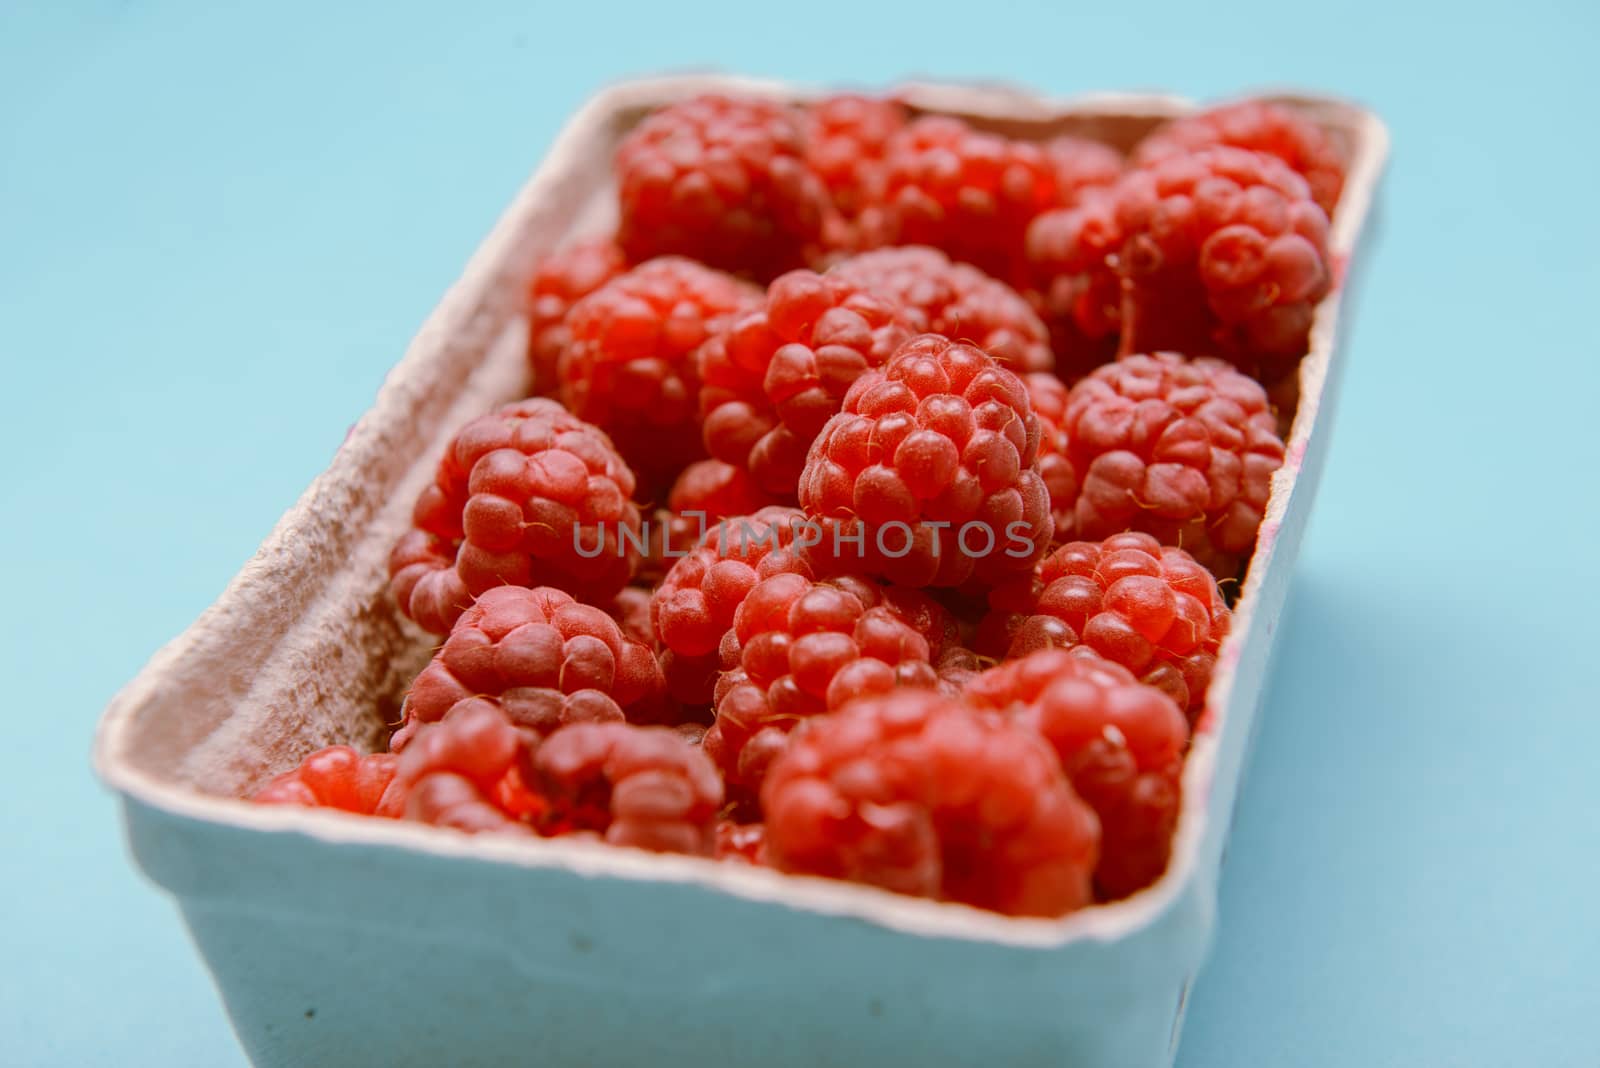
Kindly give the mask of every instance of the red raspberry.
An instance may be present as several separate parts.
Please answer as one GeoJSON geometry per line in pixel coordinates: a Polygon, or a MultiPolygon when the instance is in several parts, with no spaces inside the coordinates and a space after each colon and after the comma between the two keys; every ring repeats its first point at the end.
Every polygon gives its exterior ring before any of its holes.
{"type": "Polygon", "coordinates": [[[660,553],[662,566],[667,566],[696,547],[704,536],[722,519],[750,515],[779,502],[759,487],[750,473],[744,469],[718,460],[704,460],[688,466],[673,485],[668,497],[668,509],[657,515],[657,528],[652,530],[652,544],[658,543],[674,554],[660,553]]]}
{"type": "Polygon", "coordinates": [[[559,359],[570,338],[566,323],[567,312],[578,301],[627,269],[626,257],[612,239],[579,243],[553,253],[540,262],[529,285],[527,311],[529,322],[528,359],[533,375],[533,394],[541,396],[555,396],[559,388],[557,373],[559,359]]]}
{"type": "Polygon", "coordinates": [[[1061,135],[1044,142],[1043,148],[1048,161],[1055,173],[1061,204],[1071,206],[1097,190],[1108,188],[1117,182],[1124,170],[1124,158],[1113,148],[1102,142],[1069,135],[1061,135]]]}
{"type": "Polygon", "coordinates": [[[1291,108],[1261,100],[1249,100],[1213,108],[1160,127],[1134,149],[1135,166],[1146,166],[1171,157],[1222,144],[1276,156],[1305,179],[1315,200],[1331,218],[1344,182],[1344,159],[1328,134],[1312,120],[1291,108]]]}
{"type": "Polygon", "coordinates": [[[745,595],[734,618],[734,642],[724,642],[724,673],[716,683],[717,718],[704,739],[704,747],[720,767],[728,784],[755,793],[770,761],[785,746],[788,732],[803,719],[837,708],[861,694],[884,694],[902,686],[933,688],[940,682],[932,662],[954,638],[954,623],[943,609],[920,591],[882,586],[851,576],[816,583],[802,574],[781,574],[763,580],[745,595]]]}
{"type": "Polygon", "coordinates": [[[653,645],[654,639],[650,623],[650,606],[653,589],[635,585],[624,588],[610,604],[607,612],[618,624],[625,637],[648,646],[653,645]]]}
{"type": "Polygon", "coordinates": [[[966,263],[955,263],[936,249],[914,246],[867,252],[842,261],[829,272],[834,277],[872,289],[897,301],[914,319],[915,329],[973,343],[1003,364],[1017,371],[1048,371],[1054,364],[1047,328],[1022,297],[1008,286],[966,263]]]}
{"type": "Polygon", "coordinates": [[[715,849],[717,816],[723,801],[723,788],[710,761],[671,729],[635,727],[623,724],[583,723],[562,727],[542,743],[534,757],[534,771],[541,790],[551,806],[546,829],[559,833],[578,831],[599,832],[611,844],[657,851],[711,856],[715,849]]]}
{"type": "Polygon", "coordinates": [[[405,725],[392,737],[391,748],[400,752],[422,724],[437,721],[460,702],[487,700],[501,708],[514,724],[545,734],[568,722],[623,720],[625,714],[654,720],[665,715],[663,678],[651,647],[625,637],[617,623],[601,609],[576,602],[570,595],[553,588],[500,587],[485,592],[460,618],[431,663],[418,675],[407,697],[405,725]]]}
{"type": "Polygon", "coordinates": [[[771,283],[765,305],[739,317],[707,342],[700,352],[704,444],[713,457],[750,471],[763,491],[791,499],[811,441],[835,412],[850,385],[866,370],[882,365],[910,332],[910,323],[892,299],[833,276],[795,270],[771,283]]]}
{"type": "Polygon", "coordinates": [[[571,415],[555,400],[535,399],[508,405],[461,428],[438,466],[434,484],[421,493],[412,515],[415,528],[398,542],[389,561],[391,586],[403,612],[431,632],[445,634],[473,597],[499,585],[554,586],[586,599],[602,601],[618,593],[636,568],[642,539],[638,510],[632,502],[635,478],[604,433],[571,415]]]}
{"type": "Polygon", "coordinates": [[[786,270],[802,266],[820,241],[830,208],[825,187],[806,161],[802,121],[795,110],[775,102],[708,95],[671,105],[652,114],[627,135],[615,155],[620,205],[619,243],[636,262],[665,253],[688,256],[711,266],[765,281],[786,270]]]}
{"type": "Polygon", "coordinates": [[[652,595],[651,626],[661,651],[661,664],[671,696],[688,706],[710,703],[720,664],[719,650],[733,629],[736,612],[746,595],[762,580],[781,573],[811,574],[794,546],[796,531],[803,528],[804,516],[795,509],[770,507],[748,516],[728,520],[708,530],[697,547],[673,565],[652,595]]]}
{"type": "Polygon", "coordinates": [[[864,209],[881,207],[886,176],[885,155],[889,139],[905,126],[907,118],[904,106],[892,100],[849,94],[826,97],[805,109],[806,158],[813,171],[825,182],[845,233],[828,241],[834,247],[852,247],[860,242],[852,232],[864,209]]]}
{"type": "Polygon", "coordinates": [[[1041,562],[1032,584],[1016,583],[996,588],[990,595],[994,610],[981,627],[978,648],[987,655],[1017,658],[1041,648],[1074,646],[1081,642],[1168,695],[1194,719],[1202,710],[1218,649],[1228,629],[1229,612],[1213,577],[1181,549],[1162,546],[1148,533],[1124,533],[1096,542],[1073,542],[1059,547],[1041,562]]]}
{"type": "Polygon", "coordinates": [[[1073,506],[1078,494],[1078,476],[1069,455],[1069,443],[1065,428],[1069,394],[1067,386],[1055,375],[1044,373],[1023,375],[1032,410],[1040,422],[1041,433],[1037,459],[1037,469],[1050,498],[1055,541],[1063,541],[1073,528],[1073,506]]]}
{"type": "Polygon", "coordinates": [[[959,586],[971,580],[990,581],[1029,570],[1051,542],[1050,499],[1036,466],[1041,430],[1020,379],[977,348],[928,333],[908,341],[883,368],[862,375],[846,395],[841,413],[830,420],[813,445],[800,484],[800,502],[819,529],[821,540],[810,552],[825,570],[875,574],[905,586],[959,586]]]}
{"type": "Polygon", "coordinates": [[[947,116],[927,116],[914,121],[890,141],[886,154],[885,243],[930,245],[1002,279],[1017,279],[1022,262],[1025,231],[1035,216],[1063,204],[1056,168],[1046,150],[1039,145],[973,129],[960,119],[947,116]]]}
{"type": "Polygon", "coordinates": [[[561,399],[574,414],[606,431],[636,475],[648,486],[664,488],[689,464],[703,456],[697,418],[699,383],[694,354],[709,334],[720,329],[736,310],[760,297],[758,289],[734,277],[676,256],[650,260],[607,282],[573,306],[566,320],[570,341],[559,362],[561,399]]]}
{"type": "Polygon", "coordinates": [[[1060,424],[1067,438],[1069,463],[1081,481],[1075,500],[1056,501],[1072,515],[1063,534],[1093,540],[1126,530],[1146,531],[1165,544],[1181,546],[1216,575],[1234,575],[1252,551],[1270,492],[1272,475],[1284,463],[1285,448],[1276,431],[1276,417],[1261,386],[1223,361],[1165,353],[1129,356],[1103,367],[1073,387],[1060,424]]]}
{"type": "Polygon", "coordinates": [[[1098,828],[1094,812],[1077,797],[1048,744],[1035,733],[963,703],[928,692],[908,691],[854,702],[842,711],[810,721],[773,765],[762,790],[769,862],[783,870],[862,882],[897,892],[948,900],[1015,915],[1059,916],[1089,903],[1098,850],[1098,828]]]}
{"type": "Polygon", "coordinates": [[[762,866],[766,828],[763,823],[738,823],[728,818],[717,822],[714,858],[720,861],[732,861],[757,866],[762,866]]]}
{"type": "Polygon", "coordinates": [[[1109,191],[1083,196],[1074,206],[1041,214],[1027,231],[1026,250],[1033,282],[1028,298],[1050,329],[1059,374],[1072,381],[1116,356],[1122,317],[1123,284],[1116,267],[1121,235],[1115,220],[1115,200],[1109,191]]]}
{"type": "Polygon", "coordinates": [[[459,701],[440,721],[423,726],[401,755],[394,786],[405,793],[405,818],[471,833],[487,831],[529,835],[546,810],[544,800],[528,785],[533,781],[531,755],[540,740],[536,732],[515,726],[501,707],[488,699],[459,701]]]}
{"type": "Polygon", "coordinates": [[[251,799],[258,803],[332,808],[356,814],[396,817],[403,811],[403,798],[398,790],[391,789],[398,758],[388,753],[362,755],[349,746],[337,745],[318,750],[307,756],[299,766],[276,777],[259,789],[251,799]]]}
{"type": "Polygon", "coordinates": [[[1101,898],[1122,898],[1153,883],[1166,868],[1181,800],[1181,768],[1190,733],[1184,715],[1167,695],[1138,681],[1125,668],[1104,659],[1084,645],[1070,650],[1046,649],[990,669],[968,684],[967,697],[981,706],[1010,712],[1019,723],[1038,732],[1052,745],[1077,793],[1097,812],[1101,827],[1101,853],[1094,877],[1101,898]]]}

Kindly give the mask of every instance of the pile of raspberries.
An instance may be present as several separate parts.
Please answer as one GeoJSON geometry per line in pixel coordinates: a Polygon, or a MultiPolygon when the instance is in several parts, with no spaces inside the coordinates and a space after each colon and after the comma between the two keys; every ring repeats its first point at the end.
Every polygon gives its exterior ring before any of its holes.
{"type": "Polygon", "coordinates": [[[385,753],[325,748],[259,789],[254,799],[527,837],[569,836],[837,879],[1011,914],[1050,917],[1141,891],[1166,870],[1181,806],[1182,771],[1230,616],[1227,598],[1247,567],[1284,449],[1282,398],[1307,347],[1313,311],[1336,281],[1327,230],[1344,179],[1340,150],[1307,116],[1263,100],[1232,104],[1158,126],[1128,153],[1085,139],[1018,140],[945,115],[918,115],[895,100],[844,95],[802,104],[705,95],[656,110],[625,136],[614,158],[619,222],[614,233],[547,253],[527,287],[529,394],[459,428],[389,562],[395,607],[440,644],[409,692],[385,753]]]}

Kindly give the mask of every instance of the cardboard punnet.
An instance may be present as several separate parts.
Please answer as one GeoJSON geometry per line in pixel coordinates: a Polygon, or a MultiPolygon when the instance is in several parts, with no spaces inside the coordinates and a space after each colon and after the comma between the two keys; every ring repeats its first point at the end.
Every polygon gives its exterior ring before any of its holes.
{"type": "MultiPolygon", "coordinates": [[[[323,744],[375,745],[429,652],[429,639],[399,616],[386,591],[385,558],[451,434],[462,422],[526,390],[521,294],[537,258],[576,236],[601,231],[613,218],[610,158],[618,139],[652,107],[709,89],[803,99],[805,90],[733,78],[697,76],[634,81],[602,92],[579,112],[428,321],[336,456],[213,606],[148,664],[107,708],[94,749],[99,774],[121,795],[131,850],[149,876],[173,895],[219,987],[243,1045],[256,1064],[759,1064],[768,1067],[874,1063],[1141,1066],[1171,1063],[1185,994],[1211,938],[1220,861],[1266,675],[1268,657],[1327,444],[1340,364],[1336,341],[1351,277],[1320,306],[1301,374],[1301,400],[1257,548],[1185,771],[1185,800],[1169,872],[1147,892],[1054,921],[1015,919],[845,884],[564,840],[496,840],[422,826],[236,800],[323,744]]],[[[919,85],[903,90],[913,107],[959,115],[1021,137],[1071,132],[1128,147],[1154,125],[1191,107],[1167,96],[1103,95],[1059,103],[1001,88],[919,85]]],[[[1330,240],[1338,260],[1349,265],[1380,174],[1388,136],[1372,115],[1338,101],[1294,96],[1345,148],[1351,167],[1330,240]]]]}

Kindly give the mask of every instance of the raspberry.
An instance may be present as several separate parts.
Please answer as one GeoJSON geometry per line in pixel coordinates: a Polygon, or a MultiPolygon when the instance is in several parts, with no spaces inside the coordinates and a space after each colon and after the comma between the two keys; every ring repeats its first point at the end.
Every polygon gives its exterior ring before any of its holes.
{"type": "Polygon", "coordinates": [[[388,753],[362,755],[349,746],[337,745],[318,750],[307,756],[299,766],[276,777],[259,789],[251,799],[258,803],[332,808],[356,814],[398,817],[403,809],[403,798],[398,790],[391,789],[398,758],[388,753]]]}
{"type": "Polygon", "coordinates": [[[1053,374],[1036,373],[1023,376],[1032,410],[1039,420],[1041,432],[1036,466],[1050,498],[1054,540],[1062,541],[1073,528],[1073,504],[1078,494],[1078,477],[1069,455],[1069,445],[1065,424],[1069,393],[1066,385],[1053,374]]]}
{"type": "Polygon", "coordinates": [[[1070,381],[1115,357],[1121,327],[1123,284],[1116,267],[1120,233],[1115,220],[1115,202],[1110,192],[1083,196],[1075,206],[1043,213],[1030,225],[1026,238],[1026,251],[1032,283],[1028,298],[1050,329],[1059,374],[1070,381]]]}
{"type": "Polygon", "coordinates": [[[802,720],[835,708],[860,695],[886,693],[903,686],[934,688],[939,680],[932,662],[955,637],[953,619],[921,591],[880,586],[865,579],[846,577],[816,582],[800,574],[779,574],[760,582],[745,595],[734,618],[734,641],[723,643],[725,671],[716,684],[716,718],[703,743],[729,784],[755,793],[770,759],[786,745],[786,734],[802,720]]]}
{"type": "Polygon", "coordinates": [[[1017,371],[1048,371],[1054,364],[1047,328],[1017,291],[968,264],[954,262],[936,249],[912,246],[867,252],[843,261],[829,272],[834,277],[872,289],[898,302],[915,319],[915,329],[973,343],[1003,364],[1017,371]]]}
{"type": "Polygon", "coordinates": [[[1181,546],[1216,575],[1235,574],[1251,552],[1270,492],[1272,474],[1284,463],[1285,448],[1276,431],[1276,417],[1261,386],[1222,361],[1164,353],[1129,356],[1103,367],[1073,387],[1060,424],[1067,440],[1070,465],[1081,481],[1076,499],[1066,498],[1069,536],[1096,540],[1128,529],[1150,533],[1164,544],[1181,546]]]}
{"type": "Polygon", "coordinates": [[[1316,202],[1331,218],[1344,182],[1344,161],[1334,142],[1319,125],[1295,110],[1265,101],[1251,100],[1213,108],[1160,127],[1134,149],[1135,166],[1146,166],[1171,157],[1220,144],[1265,153],[1281,160],[1305,179],[1316,202]]]}
{"type": "Polygon", "coordinates": [[[1101,142],[1069,135],[1061,135],[1046,141],[1043,146],[1046,157],[1055,173],[1061,203],[1067,207],[1075,204],[1094,191],[1114,185],[1124,171],[1124,160],[1116,150],[1101,142]]]}
{"type": "Polygon", "coordinates": [[[624,588],[609,605],[608,613],[618,624],[625,638],[650,646],[654,643],[650,622],[650,604],[653,590],[637,585],[633,585],[624,588]]]}
{"type": "Polygon", "coordinates": [[[764,305],[739,317],[705,344],[700,353],[701,397],[704,443],[713,457],[749,470],[762,490],[791,499],[811,441],[835,412],[850,385],[867,369],[880,366],[910,333],[910,323],[893,300],[834,276],[796,270],[772,282],[764,305]]]}
{"type": "Polygon", "coordinates": [[[773,764],[762,791],[768,861],[781,870],[857,881],[897,892],[957,902],[1015,915],[1058,916],[1088,904],[1098,849],[1098,825],[1093,811],[1077,797],[1049,745],[1034,732],[932,692],[907,691],[854,702],[842,711],[810,721],[773,764]]]}
{"type": "Polygon", "coordinates": [[[455,436],[438,466],[434,483],[420,495],[413,512],[414,529],[400,539],[389,560],[391,586],[403,612],[427,630],[445,634],[474,596],[500,585],[554,586],[586,599],[605,601],[626,585],[636,566],[641,537],[639,514],[633,502],[634,476],[604,433],[571,415],[554,400],[534,399],[511,404],[467,424],[455,436]]]}
{"type": "Polygon", "coordinates": [[[664,713],[664,683],[651,647],[625,637],[617,623],[601,609],[576,602],[569,594],[550,588],[499,587],[486,592],[459,618],[443,646],[414,682],[406,701],[406,722],[391,740],[391,748],[400,752],[422,724],[439,720],[453,707],[464,701],[488,701],[501,708],[515,725],[546,734],[567,722],[623,720],[625,712],[637,718],[660,718],[664,713]]]}
{"type": "Polygon", "coordinates": [[[1042,648],[1084,645],[1131,671],[1141,681],[1168,694],[1193,720],[1203,707],[1218,648],[1228,629],[1229,613],[1213,577],[1181,549],[1163,546],[1147,533],[1123,533],[1098,542],[1072,542],[1058,548],[1041,562],[1031,584],[1020,582],[995,588],[989,596],[994,609],[980,628],[978,650],[990,656],[1017,658],[1042,648]]]}
{"type": "Polygon", "coordinates": [[[547,805],[528,784],[532,781],[531,753],[539,741],[538,733],[515,726],[501,707],[489,700],[458,701],[440,721],[422,726],[400,757],[394,784],[405,793],[405,818],[471,833],[488,831],[531,836],[547,805]]]}
{"type": "Polygon", "coordinates": [[[720,861],[731,861],[758,866],[762,865],[766,830],[763,823],[739,823],[729,819],[717,821],[714,857],[720,861]]]}
{"type": "Polygon", "coordinates": [[[529,285],[527,311],[529,323],[528,358],[533,375],[534,395],[553,396],[558,392],[558,361],[570,338],[566,323],[567,312],[575,303],[624,271],[627,266],[626,257],[612,239],[579,243],[557,251],[540,262],[529,285]]]}
{"type": "Polygon", "coordinates": [[[906,109],[896,101],[850,94],[826,97],[805,109],[806,160],[827,187],[844,233],[828,241],[833,247],[852,247],[861,243],[854,231],[864,210],[881,206],[886,175],[884,158],[889,140],[907,124],[906,109]]]}
{"type": "Polygon", "coordinates": [[[717,816],[723,801],[723,788],[710,761],[672,730],[605,723],[580,723],[560,728],[540,745],[533,759],[534,774],[550,806],[546,830],[558,833],[589,831],[601,833],[608,843],[650,850],[712,856],[715,845],[717,816]]]}
{"type": "Polygon", "coordinates": [[[1025,230],[1036,215],[1063,204],[1056,168],[1046,150],[1039,145],[973,129],[960,119],[947,116],[928,116],[915,120],[891,140],[886,152],[885,243],[930,245],[1002,279],[1017,279],[1022,263],[1025,230]]]}
{"type": "Polygon", "coordinates": [[[1037,731],[1051,744],[1077,793],[1097,812],[1101,827],[1101,852],[1094,876],[1100,898],[1122,898],[1154,882],[1166,868],[1181,797],[1181,768],[1190,730],[1183,714],[1167,695],[1138,681],[1125,668],[1104,659],[1084,645],[1071,650],[1045,649],[990,669],[969,683],[966,697],[981,706],[1009,712],[1022,725],[1037,731]]]}
{"type": "Polygon", "coordinates": [[[803,515],[792,508],[768,507],[748,516],[728,520],[710,529],[694,550],[674,563],[653,594],[651,605],[652,630],[662,651],[660,660],[670,694],[685,705],[710,704],[720,663],[719,651],[733,628],[736,613],[745,596],[762,580],[783,573],[811,575],[794,546],[796,531],[803,523],[803,515]]]}
{"type": "Polygon", "coordinates": [[[733,277],[678,257],[661,257],[644,263],[612,279],[573,305],[566,321],[570,341],[559,362],[561,399],[574,414],[606,431],[636,475],[646,486],[664,488],[689,464],[703,456],[697,418],[699,384],[694,351],[739,308],[759,297],[758,289],[733,277]]]}
{"type": "Polygon", "coordinates": [[[759,487],[748,471],[719,460],[702,460],[686,468],[670,490],[666,514],[658,518],[659,531],[651,532],[678,558],[696,547],[704,535],[722,519],[753,514],[779,502],[759,487]]]}
{"type": "Polygon", "coordinates": [[[883,369],[864,373],[846,395],[841,413],[830,420],[813,445],[800,483],[800,501],[823,535],[812,552],[823,569],[875,574],[905,586],[959,586],[974,578],[988,582],[1029,569],[1049,545],[1052,531],[1049,496],[1036,466],[1041,430],[1022,381],[976,347],[927,333],[904,344],[883,369]]]}
{"type": "Polygon", "coordinates": [[[825,186],[806,161],[802,123],[796,111],[775,102],[707,95],[670,105],[647,117],[621,142],[615,160],[620,202],[619,244],[636,262],[663,254],[685,255],[711,266],[764,281],[807,262],[810,251],[820,243],[830,207],[825,186]]]}

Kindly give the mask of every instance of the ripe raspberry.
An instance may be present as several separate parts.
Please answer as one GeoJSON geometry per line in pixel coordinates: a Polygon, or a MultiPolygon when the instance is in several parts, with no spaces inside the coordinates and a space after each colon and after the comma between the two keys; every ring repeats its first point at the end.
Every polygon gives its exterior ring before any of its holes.
{"type": "Polygon", "coordinates": [[[487,700],[501,708],[515,725],[546,734],[568,722],[622,721],[626,714],[638,719],[661,719],[666,713],[662,675],[651,647],[625,637],[617,623],[601,609],[576,602],[570,595],[553,588],[499,587],[485,592],[459,619],[439,651],[414,682],[406,700],[406,722],[391,740],[391,749],[401,751],[422,724],[437,721],[460,702],[487,700]]]}
{"type": "Polygon", "coordinates": [[[702,460],[687,467],[674,484],[668,496],[668,509],[658,511],[651,533],[652,548],[656,564],[662,571],[697,546],[706,533],[722,519],[750,515],[779,502],[760,488],[748,471],[719,460],[702,460]]]}
{"type": "Polygon", "coordinates": [[[1111,191],[1101,190],[1082,197],[1074,206],[1041,214],[1027,230],[1026,251],[1032,281],[1028,299],[1049,327],[1059,375],[1071,381],[1115,357],[1120,335],[1124,285],[1117,270],[1120,233],[1115,220],[1115,201],[1111,191]]]}
{"type": "Polygon", "coordinates": [[[723,788],[710,761],[672,730],[607,723],[581,723],[560,728],[540,745],[533,760],[536,779],[550,806],[545,828],[548,832],[598,831],[611,844],[657,851],[711,856],[715,848],[717,815],[723,803],[723,788]]]}
{"type": "Polygon", "coordinates": [[[717,821],[714,857],[720,861],[732,861],[757,866],[762,866],[766,829],[763,823],[739,823],[729,819],[717,821]]]}
{"type": "Polygon", "coordinates": [[[1266,153],[1281,160],[1305,179],[1317,203],[1331,218],[1344,182],[1344,163],[1341,153],[1326,132],[1312,120],[1288,107],[1260,100],[1248,100],[1207,110],[1160,127],[1134,149],[1134,165],[1146,166],[1174,156],[1220,145],[1266,153]]]}
{"type": "Polygon", "coordinates": [[[274,778],[258,790],[251,799],[257,803],[332,808],[356,814],[396,817],[403,811],[403,798],[398,790],[391,789],[398,758],[388,753],[362,755],[349,746],[336,745],[311,753],[297,767],[274,778]]]}
{"type": "Polygon", "coordinates": [[[1001,279],[1015,280],[1022,266],[1024,233],[1035,216],[1063,204],[1056,168],[1046,150],[1039,145],[973,129],[960,119],[944,116],[917,118],[891,140],[886,153],[885,224],[884,243],[930,245],[1001,279]]]}
{"type": "Polygon", "coordinates": [[[994,609],[979,630],[978,651],[995,657],[1017,658],[1039,649],[1083,644],[1132,672],[1140,681],[1164,691],[1194,720],[1203,707],[1218,648],[1228,629],[1229,612],[1213,577],[1182,549],[1162,546],[1147,533],[1123,533],[1098,542],[1073,542],[1059,547],[1041,562],[1034,580],[997,587],[989,594],[994,609]]]}
{"type": "Polygon", "coordinates": [[[1069,392],[1067,386],[1053,374],[1036,373],[1023,376],[1032,410],[1039,420],[1041,432],[1036,466],[1050,498],[1054,541],[1065,540],[1073,528],[1073,505],[1078,495],[1078,475],[1069,456],[1069,443],[1065,428],[1069,392]]]}
{"type": "Polygon", "coordinates": [[[400,757],[394,785],[405,795],[405,818],[471,833],[488,831],[529,836],[547,808],[545,802],[532,788],[531,754],[540,741],[537,732],[515,726],[501,707],[489,699],[458,702],[440,721],[422,726],[400,757]]]}
{"type": "Polygon", "coordinates": [[[648,646],[653,645],[654,639],[650,623],[650,606],[653,589],[631,584],[621,591],[608,607],[607,612],[617,623],[625,637],[648,646]]]}
{"type": "Polygon", "coordinates": [[[589,600],[605,601],[625,585],[637,565],[641,538],[639,514],[633,502],[634,477],[605,434],[546,398],[513,403],[467,424],[456,435],[439,464],[434,483],[421,494],[413,512],[414,529],[399,540],[389,560],[391,587],[403,612],[426,629],[444,635],[476,596],[499,585],[554,586],[589,600]]]}
{"type": "Polygon", "coordinates": [[[1030,570],[1051,540],[1050,498],[1036,466],[1041,430],[1022,381],[976,347],[927,333],[907,342],[882,369],[863,373],[846,395],[841,413],[830,420],[813,445],[800,483],[800,501],[823,535],[810,553],[824,570],[880,575],[905,587],[959,586],[974,578],[987,582],[1030,570]]]}
{"type": "Polygon", "coordinates": [[[830,208],[825,187],[806,161],[801,117],[792,109],[774,102],[709,95],[670,105],[645,118],[620,144],[615,159],[620,205],[619,243],[635,262],[666,253],[691,257],[711,266],[764,281],[807,262],[808,254],[819,245],[830,208]]]}
{"type": "Polygon", "coordinates": [[[1067,536],[1096,540],[1128,529],[1149,532],[1164,544],[1181,546],[1218,576],[1235,574],[1252,551],[1270,492],[1272,475],[1284,462],[1285,448],[1276,431],[1276,420],[1263,387],[1222,361],[1164,353],[1128,356],[1099,370],[1073,387],[1060,423],[1068,444],[1067,459],[1081,482],[1075,499],[1066,498],[1067,536]]]}
{"type": "Polygon", "coordinates": [[[627,269],[626,257],[612,239],[578,243],[547,256],[538,266],[529,285],[527,311],[529,322],[528,359],[533,375],[533,395],[555,396],[559,388],[557,373],[559,359],[570,338],[566,323],[567,312],[575,303],[627,269]]]}
{"type": "Polygon", "coordinates": [[[928,692],[909,691],[854,702],[842,711],[810,721],[773,764],[762,791],[769,863],[783,870],[868,883],[892,891],[953,901],[1015,915],[1057,916],[1089,904],[1099,838],[1095,813],[1076,796],[1049,745],[1034,732],[957,701],[928,692]]]}
{"type": "Polygon", "coordinates": [[[806,160],[828,189],[843,232],[829,238],[830,247],[854,247],[860,243],[854,232],[865,209],[881,207],[886,173],[884,157],[889,140],[907,124],[906,109],[897,101],[850,94],[826,97],[805,109],[806,160]]]}
{"type": "Polygon", "coordinates": [[[876,291],[898,302],[913,317],[915,329],[973,343],[1009,368],[1019,371],[1047,371],[1055,364],[1048,332],[1042,321],[1015,290],[970,265],[954,262],[936,249],[912,246],[864,253],[842,261],[829,272],[832,276],[876,291]]]}
{"type": "Polygon", "coordinates": [[[709,334],[720,329],[738,308],[759,298],[759,290],[749,284],[686,259],[668,256],[650,260],[609,281],[573,305],[566,321],[570,341],[559,362],[560,398],[575,415],[605,430],[637,476],[647,487],[665,489],[686,466],[703,456],[697,417],[699,383],[694,353],[709,334]]]}
{"type": "Polygon", "coordinates": [[[771,283],[765,304],[737,318],[700,350],[701,397],[704,443],[712,456],[750,471],[763,491],[791,499],[812,440],[838,408],[849,386],[866,370],[882,365],[910,332],[910,323],[892,299],[833,276],[795,270],[771,283]]]}
{"type": "Polygon", "coordinates": [[[734,642],[724,642],[723,673],[716,684],[716,719],[702,743],[730,785],[754,794],[772,758],[785,746],[787,735],[801,720],[834,709],[861,695],[887,693],[899,687],[936,688],[935,658],[955,639],[955,624],[948,614],[921,591],[883,586],[852,576],[817,582],[799,574],[782,574],[763,580],[745,595],[735,616],[734,642]]]}
{"type": "Polygon", "coordinates": [[[1009,712],[1019,724],[1037,731],[1051,744],[1077,793],[1097,812],[1101,827],[1101,852],[1094,879],[1101,899],[1122,898],[1154,882],[1166,868],[1180,803],[1182,761],[1190,733],[1184,715],[1167,695],[1136,680],[1131,673],[1081,645],[1071,650],[1045,649],[987,670],[968,685],[967,696],[974,704],[1009,712]]]}
{"type": "Polygon", "coordinates": [[[1115,149],[1101,142],[1069,135],[1061,135],[1044,142],[1043,147],[1047,160],[1054,170],[1062,206],[1071,206],[1093,192],[1113,186],[1124,172],[1124,159],[1115,149]]]}
{"type": "Polygon", "coordinates": [[[796,531],[803,528],[804,516],[792,508],[768,507],[747,516],[729,519],[710,529],[688,556],[676,560],[653,594],[651,606],[652,629],[661,650],[660,661],[670,694],[685,705],[710,705],[720,664],[719,651],[733,628],[736,613],[745,596],[762,580],[783,573],[812,574],[794,546],[796,531]]]}

